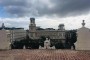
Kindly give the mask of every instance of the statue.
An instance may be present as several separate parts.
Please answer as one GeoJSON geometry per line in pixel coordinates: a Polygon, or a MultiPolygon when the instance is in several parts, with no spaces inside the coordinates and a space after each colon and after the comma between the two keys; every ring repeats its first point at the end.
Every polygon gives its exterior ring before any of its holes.
{"type": "Polygon", "coordinates": [[[55,49],[55,46],[51,47],[50,46],[50,39],[46,38],[46,40],[44,42],[44,47],[39,46],[39,49],[55,49]]]}
{"type": "Polygon", "coordinates": [[[46,40],[44,42],[44,48],[46,49],[50,49],[50,39],[46,38],[46,40]]]}
{"type": "Polygon", "coordinates": [[[24,44],[23,49],[26,49],[25,45],[24,44]]]}

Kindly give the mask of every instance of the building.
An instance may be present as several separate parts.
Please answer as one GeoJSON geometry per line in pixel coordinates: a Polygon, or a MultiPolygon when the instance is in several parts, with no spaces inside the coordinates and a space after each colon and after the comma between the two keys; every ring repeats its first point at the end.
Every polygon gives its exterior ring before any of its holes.
{"type": "Polygon", "coordinates": [[[43,37],[47,37],[45,38],[49,37],[51,41],[62,41],[60,42],[65,43],[65,31],[66,31],[64,27],[64,24],[60,24],[58,27],[58,29],[48,28],[44,29],[44,28],[37,27],[35,22],[35,18],[30,18],[29,32],[29,38],[36,40],[41,38],[39,37],[45,36],[43,37]]]}
{"type": "Polygon", "coordinates": [[[8,27],[5,27],[4,23],[2,23],[2,27],[1,25],[0,30],[5,30],[10,32],[11,40],[14,41],[18,41],[22,40],[26,38],[26,30],[23,29],[25,28],[20,28],[10,27],[12,28],[8,27]]]}
{"type": "Polygon", "coordinates": [[[76,46],[76,50],[90,50],[90,29],[85,27],[85,23],[83,19],[82,27],[77,30],[77,39],[76,46]]]}
{"type": "Polygon", "coordinates": [[[12,41],[18,41],[22,40],[26,38],[26,31],[22,28],[18,28],[20,29],[16,28],[12,30],[10,30],[11,38],[12,41]]]}
{"type": "Polygon", "coordinates": [[[25,39],[26,39],[26,30],[23,29],[25,28],[15,28],[11,27],[13,28],[7,27],[6,26],[5,28],[4,23],[2,23],[2,27],[0,27],[0,36],[1,34],[0,39],[1,42],[0,43],[1,45],[0,46],[2,46],[3,47],[2,50],[4,47],[3,43],[4,44],[6,44],[5,46],[9,46],[5,49],[7,49],[11,46],[7,45],[8,44],[10,44],[10,45],[14,43],[12,42],[19,41],[25,39]],[[5,43],[7,42],[7,44],[5,43]],[[3,40],[3,41],[2,42],[2,40],[3,40]]]}

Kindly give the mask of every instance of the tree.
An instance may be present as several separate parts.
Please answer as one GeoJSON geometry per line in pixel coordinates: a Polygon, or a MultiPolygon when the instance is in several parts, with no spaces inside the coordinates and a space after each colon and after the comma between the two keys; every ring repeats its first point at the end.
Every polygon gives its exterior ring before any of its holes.
{"type": "Polygon", "coordinates": [[[38,49],[39,47],[39,41],[37,40],[31,40],[30,46],[31,44],[31,49],[38,49]]]}
{"type": "Polygon", "coordinates": [[[19,41],[13,41],[12,45],[11,43],[11,48],[14,49],[23,49],[24,45],[25,46],[27,50],[28,49],[30,48],[30,44],[31,40],[27,34],[26,38],[19,41]]]}
{"type": "Polygon", "coordinates": [[[58,42],[55,44],[55,48],[58,49],[64,49],[63,43],[62,42],[58,42]]]}
{"type": "Polygon", "coordinates": [[[23,43],[22,45],[20,41],[15,41],[11,44],[11,48],[14,49],[23,49],[23,43]]]}
{"type": "Polygon", "coordinates": [[[39,42],[39,46],[40,44],[43,48],[44,46],[44,42],[46,39],[46,37],[45,36],[41,36],[39,42]]]}
{"type": "Polygon", "coordinates": [[[69,30],[71,31],[67,31],[66,34],[66,40],[65,44],[66,48],[71,48],[72,45],[75,50],[75,45],[74,44],[77,40],[77,36],[76,32],[78,31],[75,30],[69,30]]]}

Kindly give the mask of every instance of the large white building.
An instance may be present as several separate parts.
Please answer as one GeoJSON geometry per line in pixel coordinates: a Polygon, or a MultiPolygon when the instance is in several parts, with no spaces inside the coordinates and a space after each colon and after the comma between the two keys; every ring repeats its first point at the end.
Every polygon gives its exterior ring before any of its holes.
{"type": "Polygon", "coordinates": [[[44,29],[36,26],[35,19],[36,18],[30,18],[29,32],[29,38],[34,39],[40,39],[41,36],[43,36],[47,38],[48,37],[51,39],[49,40],[56,41],[62,41],[60,42],[65,43],[65,33],[66,31],[64,27],[64,24],[60,24],[58,27],[58,29],[48,28],[44,29]]]}
{"type": "Polygon", "coordinates": [[[85,27],[85,23],[83,19],[82,27],[77,30],[77,39],[76,46],[76,50],[90,50],[90,29],[85,27]]]}
{"type": "Polygon", "coordinates": [[[26,38],[26,31],[23,29],[22,28],[18,29],[10,30],[11,38],[12,41],[18,41],[22,40],[26,38]]]}

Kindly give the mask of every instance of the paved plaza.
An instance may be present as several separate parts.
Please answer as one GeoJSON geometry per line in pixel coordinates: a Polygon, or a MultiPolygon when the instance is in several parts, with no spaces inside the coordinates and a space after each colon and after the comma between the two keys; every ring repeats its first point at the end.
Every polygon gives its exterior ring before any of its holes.
{"type": "Polygon", "coordinates": [[[25,49],[21,50],[10,50],[4,51],[0,51],[0,60],[90,60],[90,51],[82,51],[68,50],[47,50],[49,49],[45,50],[38,50],[40,49],[36,50],[28,50],[25,49]]]}

